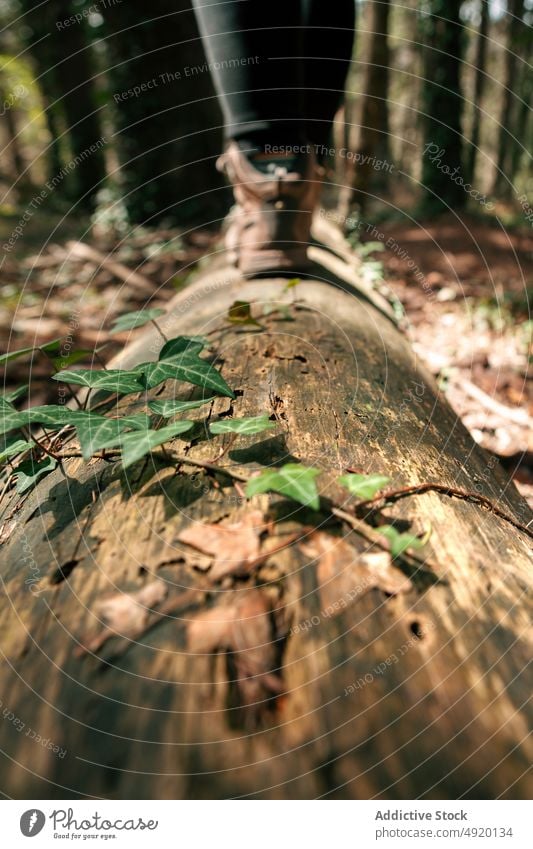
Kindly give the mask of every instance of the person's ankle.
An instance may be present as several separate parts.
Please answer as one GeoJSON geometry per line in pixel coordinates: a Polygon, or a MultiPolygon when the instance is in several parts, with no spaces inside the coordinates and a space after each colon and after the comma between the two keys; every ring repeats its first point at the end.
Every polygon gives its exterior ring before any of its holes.
{"type": "Polygon", "coordinates": [[[296,172],[301,170],[302,160],[310,151],[310,145],[304,142],[281,143],[263,142],[252,139],[237,139],[236,142],[240,150],[246,157],[255,169],[266,175],[273,174],[281,168],[287,172],[296,172]]]}

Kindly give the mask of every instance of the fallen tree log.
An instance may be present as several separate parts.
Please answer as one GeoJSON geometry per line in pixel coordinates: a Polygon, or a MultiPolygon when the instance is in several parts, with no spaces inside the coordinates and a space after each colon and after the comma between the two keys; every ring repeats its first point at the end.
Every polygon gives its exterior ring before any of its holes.
{"type": "MultiPolygon", "coordinates": [[[[194,431],[123,472],[111,459],[67,459],[24,498],[7,492],[1,505],[3,597],[1,607],[2,792],[16,798],[434,798],[527,797],[528,741],[531,639],[528,594],[532,584],[528,508],[496,462],[474,443],[388,316],[385,303],[375,304],[352,288],[357,271],[318,247],[316,276],[287,290],[287,280],[244,281],[222,265],[205,273],[173,301],[160,326],[166,336],[206,334],[225,379],[236,391],[236,399],[218,398],[210,405],[208,419],[269,414],[277,428],[265,436],[208,435],[204,408],[184,415],[199,422],[194,431]],[[258,469],[290,462],[319,468],[320,510],[305,508],[278,494],[244,498],[242,481],[258,469]],[[389,476],[389,498],[356,508],[336,479],[347,470],[389,476]],[[392,559],[387,539],[375,529],[394,522],[398,530],[431,537],[424,548],[392,559]],[[228,322],[228,310],[236,300],[250,302],[254,324],[228,322]]],[[[113,366],[128,367],[156,356],[163,342],[155,328],[140,335],[113,366]]],[[[131,395],[119,402],[121,411],[145,410],[145,397],[131,395]]],[[[175,397],[176,383],[168,380],[158,398],[175,397]]]]}

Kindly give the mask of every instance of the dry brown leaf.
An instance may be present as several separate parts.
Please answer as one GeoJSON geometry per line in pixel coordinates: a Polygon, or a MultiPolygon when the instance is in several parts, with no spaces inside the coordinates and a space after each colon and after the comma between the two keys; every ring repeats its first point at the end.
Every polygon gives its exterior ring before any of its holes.
{"type": "Polygon", "coordinates": [[[188,630],[188,646],[190,651],[196,653],[212,653],[224,648],[229,648],[231,643],[231,633],[234,621],[238,616],[238,610],[236,606],[227,606],[220,605],[200,614],[189,623],[188,630]]]}
{"type": "Polygon", "coordinates": [[[323,610],[330,615],[336,615],[357,598],[372,589],[377,588],[391,595],[409,591],[412,587],[411,581],[393,564],[390,554],[384,551],[360,554],[343,539],[318,532],[307,542],[300,546],[304,554],[309,558],[317,561],[317,578],[323,610]]]}
{"type": "Polygon", "coordinates": [[[211,580],[219,580],[228,575],[246,574],[248,567],[258,558],[260,545],[260,536],[265,527],[262,511],[254,510],[248,512],[241,521],[229,525],[215,524],[195,524],[183,530],[178,536],[178,540],[213,558],[210,574],[211,580]]]}
{"type": "Polygon", "coordinates": [[[142,634],[146,627],[152,609],[161,603],[167,595],[167,586],[162,580],[155,580],[135,593],[118,593],[98,603],[95,608],[95,614],[101,620],[103,628],[86,643],[85,651],[96,652],[110,637],[119,636],[134,639],[142,634]]]}
{"type": "Polygon", "coordinates": [[[238,595],[238,599],[231,605],[220,605],[195,617],[190,623],[188,629],[188,649],[194,653],[208,653],[224,650],[228,652],[228,679],[235,690],[234,706],[242,708],[246,712],[247,720],[257,721],[266,704],[273,696],[278,695],[284,690],[282,680],[276,668],[276,661],[278,656],[277,637],[273,623],[270,604],[267,595],[255,588],[238,595]]]}

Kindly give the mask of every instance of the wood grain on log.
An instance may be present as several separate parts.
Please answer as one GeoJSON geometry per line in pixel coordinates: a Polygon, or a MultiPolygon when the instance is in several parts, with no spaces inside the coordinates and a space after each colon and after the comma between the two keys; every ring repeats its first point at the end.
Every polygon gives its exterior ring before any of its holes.
{"type": "MultiPolygon", "coordinates": [[[[431,567],[418,572],[396,562],[331,515],[330,504],[347,505],[335,478],[348,468],[388,475],[396,487],[432,482],[483,494],[524,525],[530,520],[527,507],[494,460],[473,442],[397,329],[382,313],[325,269],[284,295],[285,280],[244,281],[222,266],[207,273],[174,300],[161,322],[165,335],[208,334],[224,377],[239,393],[186,416],[200,422],[188,442],[173,443],[187,458],[217,463],[239,473],[291,461],[319,467],[323,509],[317,514],[278,496],[257,496],[248,503],[229,478],[171,460],[160,449],[125,473],[110,461],[69,459],[23,499],[5,495],[1,515],[3,546],[0,638],[3,654],[1,735],[3,791],[14,797],[209,798],[433,798],[526,797],[531,751],[527,740],[531,681],[525,672],[531,655],[530,613],[531,563],[529,538],[481,505],[432,492],[403,499],[383,508],[381,518],[403,520],[414,534],[433,529],[424,555],[431,567]],[[213,557],[182,540],[184,531],[199,524],[246,525],[252,510],[257,533],[236,573],[210,580],[213,557]],[[208,438],[204,422],[207,410],[211,420],[222,415],[273,415],[278,429],[261,436],[208,438]],[[231,325],[225,319],[235,299],[250,301],[262,327],[231,325]],[[280,311],[262,315],[262,306],[295,298],[290,321],[280,311]],[[111,616],[122,614],[120,635],[97,641],[111,616]],[[112,599],[126,592],[141,609],[134,610],[112,599]]],[[[161,343],[155,330],[142,334],[113,365],[127,366],[156,357],[161,343]]],[[[131,396],[119,402],[122,411],[144,410],[144,399],[131,396]]],[[[172,397],[177,387],[168,381],[159,397],[172,397]]]]}

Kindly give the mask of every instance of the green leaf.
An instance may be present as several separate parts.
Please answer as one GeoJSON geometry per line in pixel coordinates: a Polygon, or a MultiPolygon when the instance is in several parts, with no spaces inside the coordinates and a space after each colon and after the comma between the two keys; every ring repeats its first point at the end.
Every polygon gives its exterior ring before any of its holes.
{"type": "Polygon", "coordinates": [[[187,410],[198,408],[214,400],[214,396],[208,398],[196,400],[186,401],[172,399],[154,400],[148,402],[149,408],[155,413],[164,417],[168,417],[187,410]]]}
{"type": "Polygon", "coordinates": [[[47,354],[47,355],[51,355],[58,354],[62,348],[63,342],[63,338],[58,338],[42,345],[37,349],[47,354]]]}
{"type": "Polygon", "coordinates": [[[23,396],[27,395],[29,388],[29,384],[25,384],[7,393],[0,397],[0,398],[9,403],[11,403],[16,400],[23,396]]]}
{"type": "Polygon", "coordinates": [[[234,324],[243,325],[252,324],[250,325],[260,326],[258,322],[253,317],[251,313],[251,304],[245,301],[237,300],[230,307],[228,311],[227,318],[228,321],[234,324]]]}
{"type": "Polygon", "coordinates": [[[90,414],[86,418],[81,420],[76,423],[76,431],[79,440],[83,458],[87,461],[97,451],[110,445],[116,444],[120,434],[125,431],[127,426],[123,424],[122,419],[112,419],[95,414],[90,414]]]}
{"type": "Polygon", "coordinates": [[[34,347],[29,347],[20,349],[4,354],[0,356],[0,364],[9,362],[9,361],[17,359],[38,349],[34,347]]]}
{"type": "Polygon", "coordinates": [[[299,284],[301,283],[301,279],[296,277],[296,278],[289,279],[284,288],[284,290],[290,290],[290,289],[295,287],[299,284]]]}
{"type": "Polygon", "coordinates": [[[266,414],[256,417],[245,417],[234,419],[228,418],[210,424],[209,428],[212,434],[228,433],[253,434],[259,433],[274,428],[277,424],[269,420],[268,416],[266,414]]]}
{"type": "Polygon", "coordinates": [[[48,456],[38,464],[31,459],[21,464],[16,470],[16,488],[17,492],[22,494],[30,489],[43,477],[56,468],[58,462],[53,458],[48,456]]]}
{"type": "Polygon", "coordinates": [[[348,490],[350,494],[364,500],[371,499],[379,491],[390,482],[391,478],[377,474],[366,475],[354,473],[349,473],[337,478],[338,482],[348,490]]]}
{"type": "Polygon", "coordinates": [[[5,402],[0,405],[0,433],[6,433],[12,430],[20,427],[23,422],[20,417],[20,413],[15,408],[11,407],[5,402]]]}
{"type": "Polygon", "coordinates": [[[162,347],[158,357],[159,361],[171,359],[177,355],[185,353],[194,355],[198,354],[205,348],[208,343],[204,336],[179,336],[167,341],[162,347]]]}
{"type": "Polygon", "coordinates": [[[11,436],[6,439],[3,446],[0,449],[0,462],[4,462],[8,458],[13,456],[33,447],[33,444],[16,436],[11,436]]]}
{"type": "Polygon", "coordinates": [[[124,431],[134,429],[136,434],[148,430],[150,423],[150,417],[144,413],[136,414],[113,418],[89,412],[76,417],[75,426],[82,453],[83,459],[88,460],[96,451],[116,445],[124,431]]]}
{"type": "Polygon", "coordinates": [[[52,357],[51,362],[56,369],[63,369],[90,356],[94,356],[94,351],[87,349],[78,349],[67,355],[63,356],[52,357]]]}
{"type": "Polygon", "coordinates": [[[22,426],[28,426],[34,424],[38,424],[57,428],[63,425],[73,423],[77,416],[83,415],[82,411],[75,411],[70,409],[63,405],[44,405],[46,406],[36,407],[21,411],[5,409],[0,409],[0,432],[4,433],[22,426]]]}
{"type": "Polygon", "coordinates": [[[390,544],[390,549],[393,559],[400,557],[405,552],[409,549],[421,549],[426,543],[427,539],[421,539],[417,536],[411,534],[398,532],[392,525],[387,525],[376,528],[377,532],[388,539],[390,544]]]}
{"type": "Polygon", "coordinates": [[[119,444],[122,451],[122,467],[127,468],[157,447],[177,436],[187,431],[193,426],[194,422],[190,421],[179,421],[158,430],[148,430],[141,432],[122,434],[119,438],[119,444]]]}
{"type": "Polygon", "coordinates": [[[136,430],[147,430],[150,426],[150,416],[145,413],[137,413],[119,417],[119,420],[128,428],[136,430]]]}
{"type": "Polygon", "coordinates": [[[84,386],[95,389],[104,390],[119,394],[126,394],[134,392],[140,392],[142,389],[139,372],[135,370],[128,371],[124,370],[94,370],[83,369],[75,371],[67,370],[59,372],[51,377],[52,379],[69,384],[75,384],[84,386]]]}
{"type": "Polygon", "coordinates": [[[246,486],[246,493],[249,498],[258,493],[273,491],[287,496],[300,503],[318,511],[320,504],[315,478],[320,474],[320,470],[298,464],[287,464],[278,469],[266,469],[259,475],[249,480],[246,486]]]}
{"type": "Polygon", "coordinates": [[[5,412],[7,413],[11,413],[14,411],[16,411],[12,403],[4,396],[0,396],[0,415],[5,412]]]}
{"type": "Polygon", "coordinates": [[[130,312],[120,316],[114,321],[110,333],[115,334],[127,330],[138,328],[159,317],[165,313],[165,309],[154,308],[150,309],[130,312]]]}
{"type": "Polygon", "coordinates": [[[142,365],[143,380],[146,388],[153,388],[165,380],[172,379],[183,381],[209,389],[213,390],[219,394],[233,398],[234,394],[220,373],[206,361],[196,357],[185,354],[170,361],[165,361],[154,363],[147,363],[142,365]]]}
{"type": "Polygon", "coordinates": [[[0,357],[0,364],[6,363],[37,351],[42,351],[47,353],[62,343],[62,339],[60,338],[40,346],[34,346],[16,350],[2,355],[0,357]]]}

